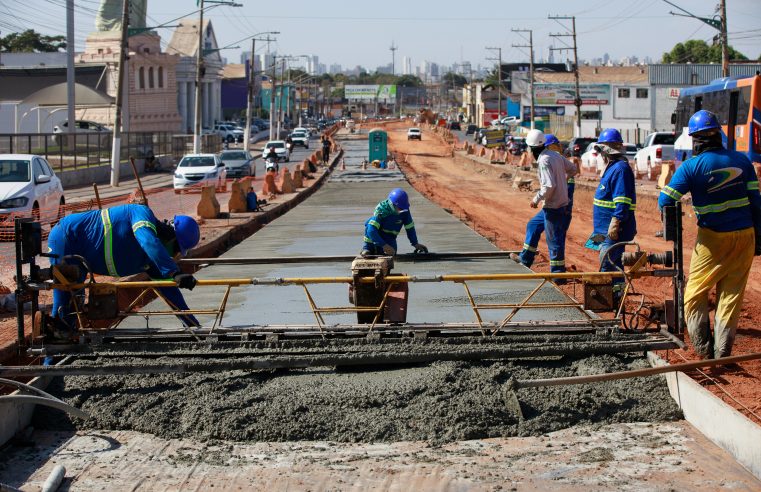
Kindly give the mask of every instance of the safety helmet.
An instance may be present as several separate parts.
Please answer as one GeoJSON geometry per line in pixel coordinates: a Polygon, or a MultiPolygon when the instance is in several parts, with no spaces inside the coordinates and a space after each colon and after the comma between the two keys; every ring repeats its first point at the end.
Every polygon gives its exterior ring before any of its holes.
{"type": "Polygon", "coordinates": [[[389,193],[388,198],[389,200],[394,206],[403,211],[408,210],[410,206],[409,201],[408,195],[403,189],[399,188],[395,188],[389,193]]]}
{"type": "Polygon", "coordinates": [[[691,116],[688,123],[688,135],[692,136],[693,134],[710,130],[718,130],[720,127],[718,120],[715,114],[706,110],[700,110],[691,116]]]}
{"type": "Polygon", "coordinates": [[[607,128],[601,132],[598,138],[597,143],[617,143],[622,144],[623,140],[620,133],[617,129],[613,128],[607,128]]]}
{"type": "Polygon", "coordinates": [[[560,143],[556,136],[552,134],[546,134],[545,137],[545,146],[550,147],[548,146],[555,145],[560,145],[560,143]]]}
{"type": "Polygon", "coordinates": [[[542,131],[535,129],[529,131],[525,139],[526,143],[529,147],[540,147],[545,145],[545,135],[542,131]]]}
{"type": "Polygon", "coordinates": [[[178,215],[174,217],[173,224],[179,247],[182,255],[185,256],[189,250],[196,246],[200,239],[200,228],[196,221],[191,217],[184,215],[178,215]]]}

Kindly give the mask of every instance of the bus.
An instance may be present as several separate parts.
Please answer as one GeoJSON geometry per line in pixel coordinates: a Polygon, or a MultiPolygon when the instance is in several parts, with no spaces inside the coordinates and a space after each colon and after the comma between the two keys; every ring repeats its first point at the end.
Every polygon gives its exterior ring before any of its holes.
{"type": "Polygon", "coordinates": [[[675,112],[672,116],[672,121],[675,125],[675,133],[679,136],[675,143],[675,168],[692,156],[692,139],[687,133],[688,121],[695,112],[702,109],[708,110],[716,114],[722,129],[722,137],[725,148],[735,150],[744,154],[754,163],[761,164],[761,76],[757,74],[753,76],[729,77],[717,79],[704,86],[686,88],[681,90],[675,112]]]}

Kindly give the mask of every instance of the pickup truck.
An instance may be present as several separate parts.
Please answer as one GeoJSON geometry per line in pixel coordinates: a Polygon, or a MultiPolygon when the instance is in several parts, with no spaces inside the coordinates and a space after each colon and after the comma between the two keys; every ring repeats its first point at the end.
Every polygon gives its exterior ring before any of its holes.
{"type": "Polygon", "coordinates": [[[672,132],[655,132],[647,135],[642,148],[636,154],[634,158],[635,164],[635,171],[638,176],[647,176],[647,180],[654,180],[659,174],[664,161],[674,161],[674,144],[677,136],[672,132]]]}

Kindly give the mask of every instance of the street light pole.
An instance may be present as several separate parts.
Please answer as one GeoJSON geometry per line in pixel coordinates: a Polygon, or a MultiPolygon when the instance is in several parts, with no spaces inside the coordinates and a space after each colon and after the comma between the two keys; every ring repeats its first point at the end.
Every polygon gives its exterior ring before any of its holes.
{"type": "Polygon", "coordinates": [[[256,37],[262,34],[279,34],[279,32],[271,31],[273,32],[264,32],[255,34],[251,38],[251,51],[249,73],[247,88],[247,105],[246,118],[244,130],[244,149],[248,150],[250,146],[251,130],[251,122],[253,115],[253,107],[255,88],[255,45],[256,37]]]}
{"type": "Polygon", "coordinates": [[[201,143],[201,132],[202,124],[201,120],[202,114],[201,104],[202,94],[202,78],[204,74],[203,62],[204,58],[203,54],[204,46],[203,40],[204,36],[203,20],[204,8],[204,0],[200,0],[200,19],[198,29],[198,45],[196,57],[195,97],[194,112],[194,128],[193,151],[196,154],[200,153],[201,143]]]}

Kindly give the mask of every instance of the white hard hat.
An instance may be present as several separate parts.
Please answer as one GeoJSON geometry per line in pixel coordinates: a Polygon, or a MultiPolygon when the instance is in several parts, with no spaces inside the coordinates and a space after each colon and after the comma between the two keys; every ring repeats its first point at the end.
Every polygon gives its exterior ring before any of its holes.
{"type": "Polygon", "coordinates": [[[543,132],[537,129],[533,129],[528,132],[525,140],[527,145],[530,147],[539,147],[544,146],[545,142],[545,136],[543,132]]]}

